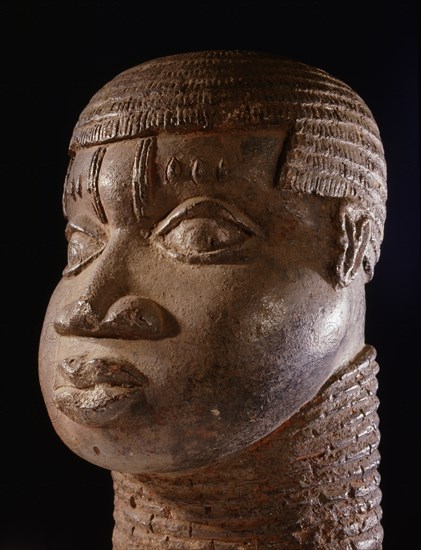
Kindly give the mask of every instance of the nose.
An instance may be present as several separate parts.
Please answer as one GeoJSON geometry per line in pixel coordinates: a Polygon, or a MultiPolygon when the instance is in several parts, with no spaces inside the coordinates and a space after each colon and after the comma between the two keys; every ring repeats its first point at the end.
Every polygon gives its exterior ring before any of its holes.
{"type": "Polygon", "coordinates": [[[54,324],[55,330],[62,335],[68,335],[85,336],[101,338],[113,338],[133,340],[138,339],[159,339],[175,335],[177,331],[177,324],[168,311],[154,301],[133,295],[127,295],[116,300],[108,309],[104,317],[100,317],[88,299],[81,299],[69,304],[61,311],[54,324]]]}
{"type": "MultiPolygon", "coordinates": [[[[132,340],[141,339],[159,339],[174,336],[178,331],[178,324],[169,311],[152,299],[141,294],[131,292],[131,281],[127,264],[123,252],[127,243],[117,240],[109,243],[106,249],[98,260],[90,276],[79,290],[79,298],[65,306],[57,315],[53,326],[58,334],[68,336],[83,336],[101,338],[112,338],[132,340]]],[[[144,288],[149,287],[148,282],[144,280],[144,288]]]]}

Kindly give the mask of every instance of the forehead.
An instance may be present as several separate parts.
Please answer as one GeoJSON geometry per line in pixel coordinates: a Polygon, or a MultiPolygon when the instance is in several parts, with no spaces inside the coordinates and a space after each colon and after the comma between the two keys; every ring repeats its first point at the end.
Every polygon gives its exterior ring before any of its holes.
{"type": "Polygon", "coordinates": [[[194,196],[206,195],[224,197],[242,206],[267,202],[267,198],[262,190],[273,192],[278,183],[276,179],[286,135],[286,129],[278,128],[272,129],[239,130],[222,132],[199,132],[183,134],[164,134],[89,147],[78,151],[69,169],[65,192],[66,214],[85,207],[80,203],[87,203],[101,221],[106,223],[106,211],[111,208],[117,214],[127,216],[128,206],[138,221],[164,212],[181,201],[194,196]]]}
{"type": "Polygon", "coordinates": [[[267,169],[275,167],[285,141],[286,129],[276,128],[276,129],[221,132],[217,133],[162,134],[155,137],[132,139],[100,146],[91,147],[78,151],[73,163],[72,170],[87,178],[92,171],[92,162],[95,151],[99,148],[104,150],[101,166],[101,173],[110,172],[119,180],[119,172],[132,173],[136,156],[150,157],[141,160],[147,169],[146,160],[153,164],[157,172],[153,175],[163,184],[175,184],[184,181],[192,180],[196,183],[215,183],[224,181],[225,179],[254,181],[259,182],[270,178],[272,170],[267,169]]]}
{"type": "Polygon", "coordinates": [[[272,184],[274,172],[276,165],[284,144],[286,132],[281,129],[272,130],[238,131],[229,133],[191,134],[176,136],[172,135],[162,136],[157,139],[157,163],[161,181],[171,183],[193,180],[197,184],[204,183],[216,185],[221,184],[226,180],[241,182],[245,181],[272,184]]]}

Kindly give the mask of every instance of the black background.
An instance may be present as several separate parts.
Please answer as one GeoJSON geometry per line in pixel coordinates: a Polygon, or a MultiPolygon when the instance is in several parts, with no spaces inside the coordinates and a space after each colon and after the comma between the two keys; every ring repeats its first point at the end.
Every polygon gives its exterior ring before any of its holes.
{"type": "Polygon", "coordinates": [[[61,212],[61,191],[67,164],[67,145],[78,115],[95,91],[118,73],[134,65],[162,55],[204,49],[252,49],[277,53],[315,65],[344,80],[362,96],[377,119],[386,152],[389,190],[388,211],[382,255],[373,280],[367,287],[366,341],[377,348],[380,370],[381,466],[385,538],[384,550],[415,548],[420,536],[420,436],[418,403],[421,399],[418,350],[420,343],[419,257],[418,72],[418,15],[415,1],[369,2],[280,1],[276,2],[222,3],[198,1],[194,4],[150,2],[34,2],[2,4],[1,134],[2,138],[2,255],[3,297],[2,316],[1,441],[2,468],[0,494],[0,549],[5,550],[111,550],[113,496],[109,472],[85,462],[66,448],[53,431],[43,404],[37,377],[37,350],[42,321],[51,292],[58,281],[65,262],[64,222],[61,212]]]}

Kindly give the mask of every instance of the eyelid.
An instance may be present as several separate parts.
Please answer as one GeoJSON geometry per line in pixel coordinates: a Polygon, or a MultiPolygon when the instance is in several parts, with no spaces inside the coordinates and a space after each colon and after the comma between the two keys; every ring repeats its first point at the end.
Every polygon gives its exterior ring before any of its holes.
{"type": "Polygon", "coordinates": [[[79,233],[92,240],[90,245],[95,247],[92,252],[78,262],[73,265],[69,263],[68,264],[61,274],[65,277],[76,275],[100,255],[103,251],[106,245],[106,241],[103,234],[97,230],[86,229],[86,225],[80,225],[70,221],[65,228],[65,235],[70,247],[72,243],[72,239],[73,235],[79,233]]]}
{"type": "Polygon", "coordinates": [[[80,225],[74,222],[70,222],[66,225],[65,232],[65,236],[69,241],[71,237],[75,232],[80,232],[86,234],[94,239],[102,241],[104,237],[99,231],[96,231],[86,227],[85,225],[80,225]]]}
{"type": "Polygon", "coordinates": [[[156,225],[153,231],[153,235],[161,236],[165,235],[179,223],[183,220],[196,217],[200,217],[201,213],[206,214],[202,217],[210,217],[213,211],[218,216],[236,224],[242,229],[247,232],[254,235],[263,236],[261,228],[245,214],[235,207],[221,200],[215,198],[203,197],[195,197],[188,199],[179,205],[163,220],[156,225]]]}

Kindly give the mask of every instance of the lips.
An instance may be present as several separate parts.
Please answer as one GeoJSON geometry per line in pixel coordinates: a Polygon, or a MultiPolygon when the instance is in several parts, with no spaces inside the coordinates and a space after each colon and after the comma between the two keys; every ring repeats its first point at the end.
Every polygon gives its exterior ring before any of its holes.
{"type": "Polygon", "coordinates": [[[147,378],[131,363],[113,358],[101,358],[87,359],[84,355],[64,359],[58,366],[54,391],[54,402],[60,411],[75,422],[91,426],[104,426],[121,416],[131,405],[144,399],[144,388],[148,382],[147,378]]]}

